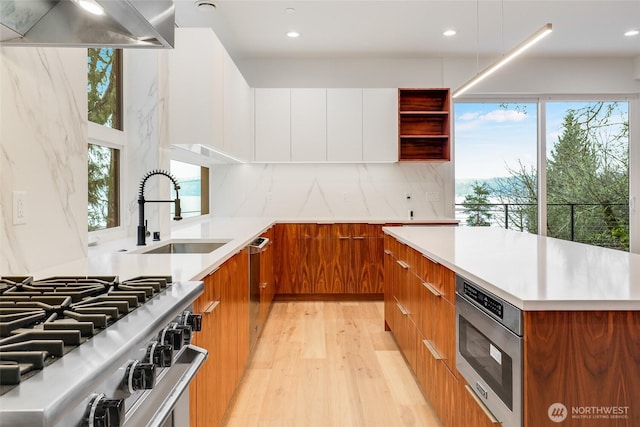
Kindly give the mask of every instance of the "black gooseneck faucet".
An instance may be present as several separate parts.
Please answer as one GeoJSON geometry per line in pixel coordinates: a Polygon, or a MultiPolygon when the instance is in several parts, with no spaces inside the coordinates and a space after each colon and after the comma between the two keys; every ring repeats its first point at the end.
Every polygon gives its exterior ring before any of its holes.
{"type": "Polygon", "coordinates": [[[139,246],[146,245],[146,231],[144,208],[145,203],[153,202],[154,203],[171,202],[175,203],[175,213],[173,219],[177,221],[182,220],[181,213],[180,201],[178,192],[180,188],[180,186],[176,178],[169,173],[163,170],[154,170],[145,174],[140,183],[138,200],[139,214],[139,221],[137,229],[137,245],[139,246]],[[161,175],[165,176],[171,180],[174,186],[176,193],[176,200],[145,200],[144,195],[144,190],[147,180],[153,175],[161,175]]]}

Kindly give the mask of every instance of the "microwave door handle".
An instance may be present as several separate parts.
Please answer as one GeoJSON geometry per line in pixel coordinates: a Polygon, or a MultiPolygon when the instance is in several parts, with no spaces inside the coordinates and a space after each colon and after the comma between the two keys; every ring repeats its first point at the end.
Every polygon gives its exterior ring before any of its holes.
{"type": "Polygon", "coordinates": [[[489,419],[492,424],[498,424],[499,422],[496,418],[489,410],[476,394],[473,390],[471,386],[467,384],[465,387],[466,390],[472,397],[481,409],[489,419]]]}

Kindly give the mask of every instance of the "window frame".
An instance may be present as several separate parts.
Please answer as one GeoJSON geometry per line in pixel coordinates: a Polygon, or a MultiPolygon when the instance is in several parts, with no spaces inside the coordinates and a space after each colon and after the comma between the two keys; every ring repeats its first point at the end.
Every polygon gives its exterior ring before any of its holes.
{"type": "Polygon", "coordinates": [[[208,207],[208,213],[186,218],[178,222],[174,221],[170,221],[171,227],[179,227],[181,223],[187,223],[199,220],[199,219],[211,217],[212,213],[211,202],[211,194],[212,188],[211,184],[212,180],[212,174],[213,164],[208,159],[203,156],[178,147],[172,146],[170,153],[170,160],[191,164],[196,166],[208,168],[208,192],[206,196],[208,207]]]}
{"type": "Polygon", "coordinates": [[[116,49],[118,53],[118,70],[120,77],[117,81],[118,90],[120,91],[120,102],[116,109],[119,114],[119,121],[113,125],[120,125],[113,128],[95,123],[88,120],[88,138],[87,145],[92,144],[119,150],[119,193],[118,197],[119,217],[119,226],[92,231],[88,231],[89,240],[104,239],[111,239],[122,238],[126,236],[124,224],[125,220],[123,206],[125,206],[125,197],[123,189],[126,185],[124,172],[127,162],[127,136],[125,130],[127,127],[127,118],[124,112],[127,99],[127,83],[125,77],[127,69],[124,59],[124,53],[122,49],[116,49]]]}

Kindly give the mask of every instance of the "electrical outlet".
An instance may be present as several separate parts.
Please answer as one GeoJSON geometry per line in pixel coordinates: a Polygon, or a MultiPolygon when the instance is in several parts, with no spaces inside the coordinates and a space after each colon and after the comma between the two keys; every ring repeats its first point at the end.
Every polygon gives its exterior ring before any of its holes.
{"type": "Polygon", "coordinates": [[[412,195],[411,194],[410,192],[405,192],[405,194],[404,195],[406,200],[411,200],[412,195]]]}
{"type": "Polygon", "coordinates": [[[270,202],[271,200],[272,202],[273,197],[272,192],[267,192],[266,199],[266,200],[270,202]]]}
{"type": "Polygon", "coordinates": [[[25,191],[13,191],[13,224],[16,225],[22,224],[26,224],[27,218],[26,193],[25,191]]]}
{"type": "Polygon", "coordinates": [[[348,202],[349,200],[349,193],[347,192],[343,192],[343,202],[348,202]]]}
{"type": "Polygon", "coordinates": [[[429,202],[438,202],[440,199],[440,193],[438,192],[426,192],[426,201],[429,202]]]}

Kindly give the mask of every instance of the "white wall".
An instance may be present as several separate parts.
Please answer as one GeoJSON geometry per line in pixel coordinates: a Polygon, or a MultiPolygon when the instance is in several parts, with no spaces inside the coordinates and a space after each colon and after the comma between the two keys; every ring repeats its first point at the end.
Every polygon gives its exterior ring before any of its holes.
{"type": "Polygon", "coordinates": [[[453,202],[449,196],[453,194],[451,162],[372,164],[254,164],[213,166],[211,211],[214,216],[273,216],[279,218],[383,218],[387,219],[406,218],[408,209],[413,209],[415,218],[427,218],[450,217],[449,208],[453,202]],[[426,192],[437,193],[437,201],[427,201],[426,192]],[[411,193],[411,200],[406,201],[405,192],[411,193]]]}
{"type": "Polygon", "coordinates": [[[0,244],[0,275],[24,274],[84,257],[87,252],[87,98],[86,49],[14,48],[2,47],[0,51],[0,198],[1,239],[0,244]],[[12,225],[12,193],[15,189],[27,192],[27,223],[20,225],[12,225]]]}
{"type": "MultiPolygon", "coordinates": [[[[0,275],[29,274],[56,265],[85,258],[87,254],[87,145],[88,139],[86,49],[60,48],[2,47],[0,52],[0,203],[1,232],[0,237],[0,275]],[[12,225],[12,193],[15,189],[27,191],[27,224],[12,225]]],[[[122,234],[135,236],[138,214],[137,197],[139,180],[149,170],[169,167],[170,151],[167,124],[168,69],[165,50],[132,50],[125,53],[125,127],[127,135],[122,161],[122,234]]],[[[150,230],[159,230],[166,235],[169,231],[169,204],[151,204],[146,207],[150,230]]],[[[160,177],[150,179],[145,194],[148,199],[157,199],[160,192],[169,193],[170,181],[160,177]]]]}
{"type": "MultiPolygon", "coordinates": [[[[169,138],[167,101],[168,93],[168,62],[167,51],[154,49],[150,50],[126,50],[124,54],[126,94],[125,99],[126,159],[123,163],[123,183],[121,187],[123,202],[123,215],[122,222],[126,235],[135,237],[138,223],[138,204],[139,184],[144,175],[151,170],[160,169],[169,171],[171,142],[169,138]]],[[[145,217],[150,231],[161,231],[161,236],[169,233],[170,203],[147,203],[145,207],[145,217]]],[[[165,176],[153,176],[147,182],[145,188],[145,198],[149,200],[168,199],[172,185],[165,176]]]]}
{"type": "MultiPolygon", "coordinates": [[[[273,59],[235,60],[251,87],[449,87],[455,90],[496,58],[482,58],[477,67],[475,58],[416,58],[412,59],[305,59],[301,60],[273,59]]],[[[640,80],[635,79],[638,71],[632,58],[571,58],[541,59],[521,57],[506,66],[474,88],[471,94],[492,93],[496,94],[551,93],[640,93],[640,80]]]]}

